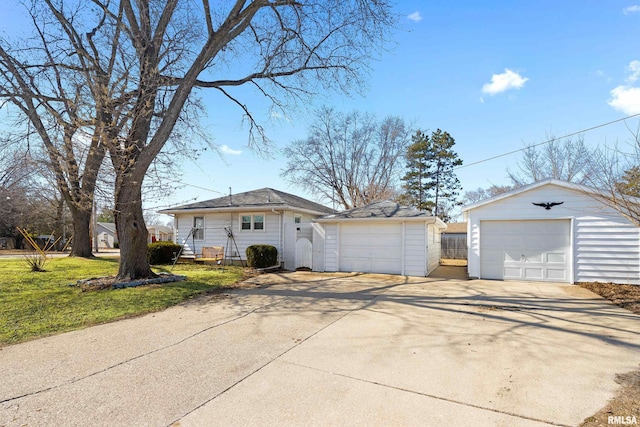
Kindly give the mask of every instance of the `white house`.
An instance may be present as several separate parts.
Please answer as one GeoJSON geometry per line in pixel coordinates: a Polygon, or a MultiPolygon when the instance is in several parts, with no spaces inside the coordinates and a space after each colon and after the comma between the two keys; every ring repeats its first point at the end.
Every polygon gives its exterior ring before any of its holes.
{"type": "Polygon", "coordinates": [[[151,243],[159,241],[172,241],[173,237],[173,229],[170,227],[159,225],[147,225],[148,235],[148,243],[151,243]]]}
{"type": "Polygon", "coordinates": [[[95,231],[97,235],[98,239],[98,249],[105,249],[114,248],[118,244],[118,240],[115,223],[97,222],[95,231]]]}
{"type": "Polygon", "coordinates": [[[396,274],[425,277],[440,264],[440,231],[447,227],[440,219],[418,210],[402,206],[390,201],[383,201],[315,219],[313,241],[313,270],[318,271],[348,271],[396,274]]]}
{"type": "Polygon", "coordinates": [[[558,180],[545,180],[461,208],[468,225],[468,272],[470,277],[486,279],[511,279],[575,283],[596,281],[617,283],[640,284],[640,229],[616,210],[594,197],[598,193],[594,189],[558,180]]]}
{"type": "MultiPolygon", "coordinates": [[[[246,247],[255,244],[270,244],[278,250],[279,261],[285,269],[291,270],[301,266],[296,261],[296,244],[303,239],[310,243],[312,236],[311,223],[313,219],[334,212],[330,208],[291,194],[268,188],[260,189],[167,209],[160,212],[174,216],[175,243],[185,244],[185,255],[192,256],[202,254],[202,247],[225,246],[225,256],[246,259],[246,247]],[[228,249],[228,231],[232,232],[237,248],[231,241],[228,249]]],[[[305,263],[298,257],[299,262],[305,263]]]]}

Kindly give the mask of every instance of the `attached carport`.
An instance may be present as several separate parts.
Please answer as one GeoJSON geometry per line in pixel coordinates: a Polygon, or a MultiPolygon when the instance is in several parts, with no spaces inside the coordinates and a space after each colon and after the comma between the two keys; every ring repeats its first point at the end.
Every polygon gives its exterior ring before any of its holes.
{"type": "Polygon", "coordinates": [[[425,277],[438,266],[440,255],[440,231],[446,227],[441,220],[424,212],[389,201],[383,201],[320,218],[314,223],[313,261],[314,271],[382,273],[425,277]]]}

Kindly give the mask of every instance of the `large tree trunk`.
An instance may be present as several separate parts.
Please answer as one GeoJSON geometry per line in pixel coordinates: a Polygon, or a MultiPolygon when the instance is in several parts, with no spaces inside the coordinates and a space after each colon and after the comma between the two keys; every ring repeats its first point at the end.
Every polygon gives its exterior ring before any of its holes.
{"type": "Polygon", "coordinates": [[[73,224],[73,235],[72,248],[70,256],[74,257],[93,258],[91,239],[90,238],[90,226],[92,213],[91,209],[87,210],[79,209],[71,209],[73,224]]]}
{"type": "Polygon", "coordinates": [[[148,233],[143,216],[141,194],[141,180],[137,181],[126,177],[120,182],[116,191],[115,217],[120,249],[120,260],[118,276],[118,280],[129,280],[156,277],[150,267],[147,255],[148,233]]]}

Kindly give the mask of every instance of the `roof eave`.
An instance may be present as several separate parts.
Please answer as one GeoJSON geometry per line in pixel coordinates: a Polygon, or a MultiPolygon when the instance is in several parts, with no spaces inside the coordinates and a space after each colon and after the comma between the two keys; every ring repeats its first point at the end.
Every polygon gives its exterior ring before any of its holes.
{"type": "Polygon", "coordinates": [[[493,197],[460,207],[463,213],[503,199],[523,193],[540,187],[546,185],[551,184],[585,193],[599,194],[597,190],[583,185],[555,179],[547,179],[527,185],[518,188],[498,195],[493,197]]]}
{"type": "Polygon", "coordinates": [[[431,224],[435,224],[441,228],[446,228],[446,225],[443,221],[436,217],[430,216],[425,217],[378,217],[356,218],[318,218],[314,221],[320,223],[345,222],[382,222],[380,221],[389,222],[425,222],[431,224]]]}
{"type": "Polygon", "coordinates": [[[193,213],[213,213],[236,212],[266,211],[277,210],[283,211],[287,210],[320,215],[327,215],[327,212],[318,211],[310,209],[288,206],[290,205],[282,205],[271,204],[267,205],[247,205],[224,207],[195,208],[183,209],[164,209],[157,212],[160,213],[170,215],[193,213]]]}

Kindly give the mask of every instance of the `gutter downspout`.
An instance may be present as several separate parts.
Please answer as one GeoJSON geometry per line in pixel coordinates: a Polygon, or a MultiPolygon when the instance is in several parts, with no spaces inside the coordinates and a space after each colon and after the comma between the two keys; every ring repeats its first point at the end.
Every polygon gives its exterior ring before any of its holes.
{"type": "Polygon", "coordinates": [[[284,244],[284,240],[282,231],[283,227],[283,214],[282,212],[278,212],[273,208],[271,209],[273,213],[278,215],[279,217],[279,223],[278,221],[279,229],[279,234],[278,232],[279,240],[279,245],[280,247],[278,253],[278,260],[280,265],[283,266],[283,256],[284,250],[283,246],[284,244]]]}

